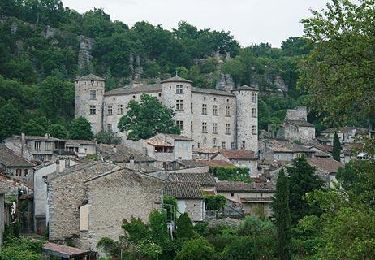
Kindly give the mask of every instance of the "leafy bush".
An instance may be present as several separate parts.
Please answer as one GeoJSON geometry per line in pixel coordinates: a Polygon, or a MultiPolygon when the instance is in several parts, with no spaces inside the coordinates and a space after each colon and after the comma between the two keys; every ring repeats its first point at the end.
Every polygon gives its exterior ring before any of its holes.
{"type": "Polygon", "coordinates": [[[220,180],[238,181],[242,181],[248,183],[252,182],[249,176],[249,169],[244,167],[211,167],[210,170],[211,173],[220,180]]]}
{"type": "Polygon", "coordinates": [[[28,239],[21,237],[23,238],[12,238],[5,242],[0,252],[0,259],[5,260],[37,260],[41,259],[42,255],[41,256],[42,251],[43,241],[32,240],[28,239]]]}

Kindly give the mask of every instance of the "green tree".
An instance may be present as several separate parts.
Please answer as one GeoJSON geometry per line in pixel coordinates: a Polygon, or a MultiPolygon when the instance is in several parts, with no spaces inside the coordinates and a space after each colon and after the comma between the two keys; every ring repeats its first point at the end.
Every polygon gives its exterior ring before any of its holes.
{"type": "Polygon", "coordinates": [[[333,149],[332,153],[333,159],[334,159],[339,162],[340,162],[341,148],[342,150],[341,144],[339,140],[337,132],[334,133],[333,145],[333,149]]]}
{"type": "Polygon", "coordinates": [[[210,260],[214,258],[215,252],[213,247],[207,240],[202,237],[199,237],[199,238],[187,241],[184,243],[182,249],[177,253],[176,260],[206,260],[204,259],[210,260]]]}
{"type": "Polygon", "coordinates": [[[192,238],[194,234],[192,221],[191,220],[187,213],[184,213],[180,215],[176,222],[176,237],[179,239],[186,239],[188,240],[192,238]]]}
{"type": "Polygon", "coordinates": [[[375,48],[375,36],[373,30],[373,23],[375,15],[375,6],[373,0],[350,1],[346,0],[331,0],[326,4],[326,8],[320,11],[313,11],[311,18],[303,20],[305,35],[312,42],[314,47],[308,58],[301,67],[302,77],[299,84],[309,91],[312,104],[317,111],[325,113],[326,117],[342,124],[374,118],[375,110],[375,104],[372,99],[375,94],[374,68],[375,52],[371,51],[375,48]]]}
{"type": "Polygon", "coordinates": [[[279,173],[276,186],[276,191],[274,201],[272,205],[273,210],[276,224],[277,228],[278,245],[277,250],[279,258],[283,260],[291,259],[291,250],[290,246],[291,234],[291,218],[289,204],[289,183],[288,178],[285,174],[284,170],[281,170],[279,173]]]}
{"type": "Polygon", "coordinates": [[[72,120],[69,131],[69,137],[74,140],[92,140],[93,138],[93,134],[91,128],[91,126],[87,119],[83,118],[84,117],[80,117],[73,120],[72,120]]]}
{"type": "Polygon", "coordinates": [[[8,260],[37,260],[41,259],[42,255],[42,251],[43,241],[33,240],[26,238],[12,238],[4,243],[0,252],[0,259],[8,260]]]}
{"type": "Polygon", "coordinates": [[[164,133],[179,134],[180,132],[179,128],[175,124],[173,117],[173,111],[160,103],[156,98],[146,94],[142,94],[140,102],[134,101],[130,101],[128,105],[128,113],[121,118],[118,125],[120,131],[128,131],[128,139],[133,140],[146,139],[156,135],[158,133],[164,133]]]}
{"type": "Polygon", "coordinates": [[[6,105],[0,106],[0,141],[14,134],[19,134],[21,129],[21,116],[17,106],[14,105],[14,101],[10,101],[5,104],[6,105]]]}
{"type": "Polygon", "coordinates": [[[120,144],[121,140],[120,138],[115,136],[115,134],[111,131],[108,132],[104,131],[100,131],[102,132],[97,133],[95,137],[98,143],[101,144],[120,144]]]}
{"type": "Polygon", "coordinates": [[[67,137],[67,131],[65,127],[63,125],[59,124],[51,124],[48,129],[48,132],[52,137],[59,138],[63,139],[67,137]]]}
{"type": "Polygon", "coordinates": [[[28,122],[23,125],[23,132],[28,135],[33,136],[44,136],[48,131],[49,126],[50,122],[49,121],[46,117],[42,116],[43,117],[38,117],[30,119],[28,122]]]}
{"type": "Polygon", "coordinates": [[[321,188],[323,184],[323,182],[319,177],[315,175],[315,168],[309,165],[306,158],[302,157],[294,160],[292,166],[287,168],[287,170],[289,177],[289,188],[290,186],[289,202],[290,212],[293,225],[297,224],[300,219],[307,215],[313,215],[319,213],[319,208],[314,206],[308,205],[306,196],[308,193],[321,188]]]}

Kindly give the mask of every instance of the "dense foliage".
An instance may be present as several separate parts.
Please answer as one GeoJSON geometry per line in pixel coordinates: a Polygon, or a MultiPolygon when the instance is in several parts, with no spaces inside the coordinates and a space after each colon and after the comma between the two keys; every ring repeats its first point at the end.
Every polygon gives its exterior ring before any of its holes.
{"type": "Polygon", "coordinates": [[[209,171],[216,177],[220,180],[237,181],[242,181],[248,183],[252,182],[249,176],[249,169],[245,167],[210,167],[209,171]]]}

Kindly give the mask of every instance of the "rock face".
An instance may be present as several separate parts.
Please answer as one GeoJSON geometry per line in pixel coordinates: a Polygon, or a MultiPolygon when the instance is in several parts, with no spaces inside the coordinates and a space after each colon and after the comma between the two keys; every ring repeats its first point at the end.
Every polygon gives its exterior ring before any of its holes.
{"type": "Polygon", "coordinates": [[[94,40],[91,38],[86,37],[82,35],[79,37],[80,51],[79,49],[78,62],[79,69],[81,72],[81,74],[85,74],[90,73],[93,71],[93,67],[92,62],[93,57],[91,53],[94,45],[94,40]]]}

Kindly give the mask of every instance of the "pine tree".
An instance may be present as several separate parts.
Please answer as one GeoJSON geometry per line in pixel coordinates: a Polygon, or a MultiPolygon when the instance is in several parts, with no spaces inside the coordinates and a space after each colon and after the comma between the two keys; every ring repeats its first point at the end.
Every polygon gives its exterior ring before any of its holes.
{"type": "Polygon", "coordinates": [[[342,150],[341,144],[339,140],[337,132],[335,132],[334,135],[333,145],[333,149],[332,153],[333,157],[335,160],[340,162],[340,158],[341,148],[342,150]]]}
{"type": "Polygon", "coordinates": [[[278,177],[276,187],[276,192],[274,201],[272,205],[277,229],[277,249],[278,255],[280,260],[286,260],[291,259],[290,243],[291,237],[291,217],[289,205],[289,181],[283,170],[281,170],[278,177]]]}

